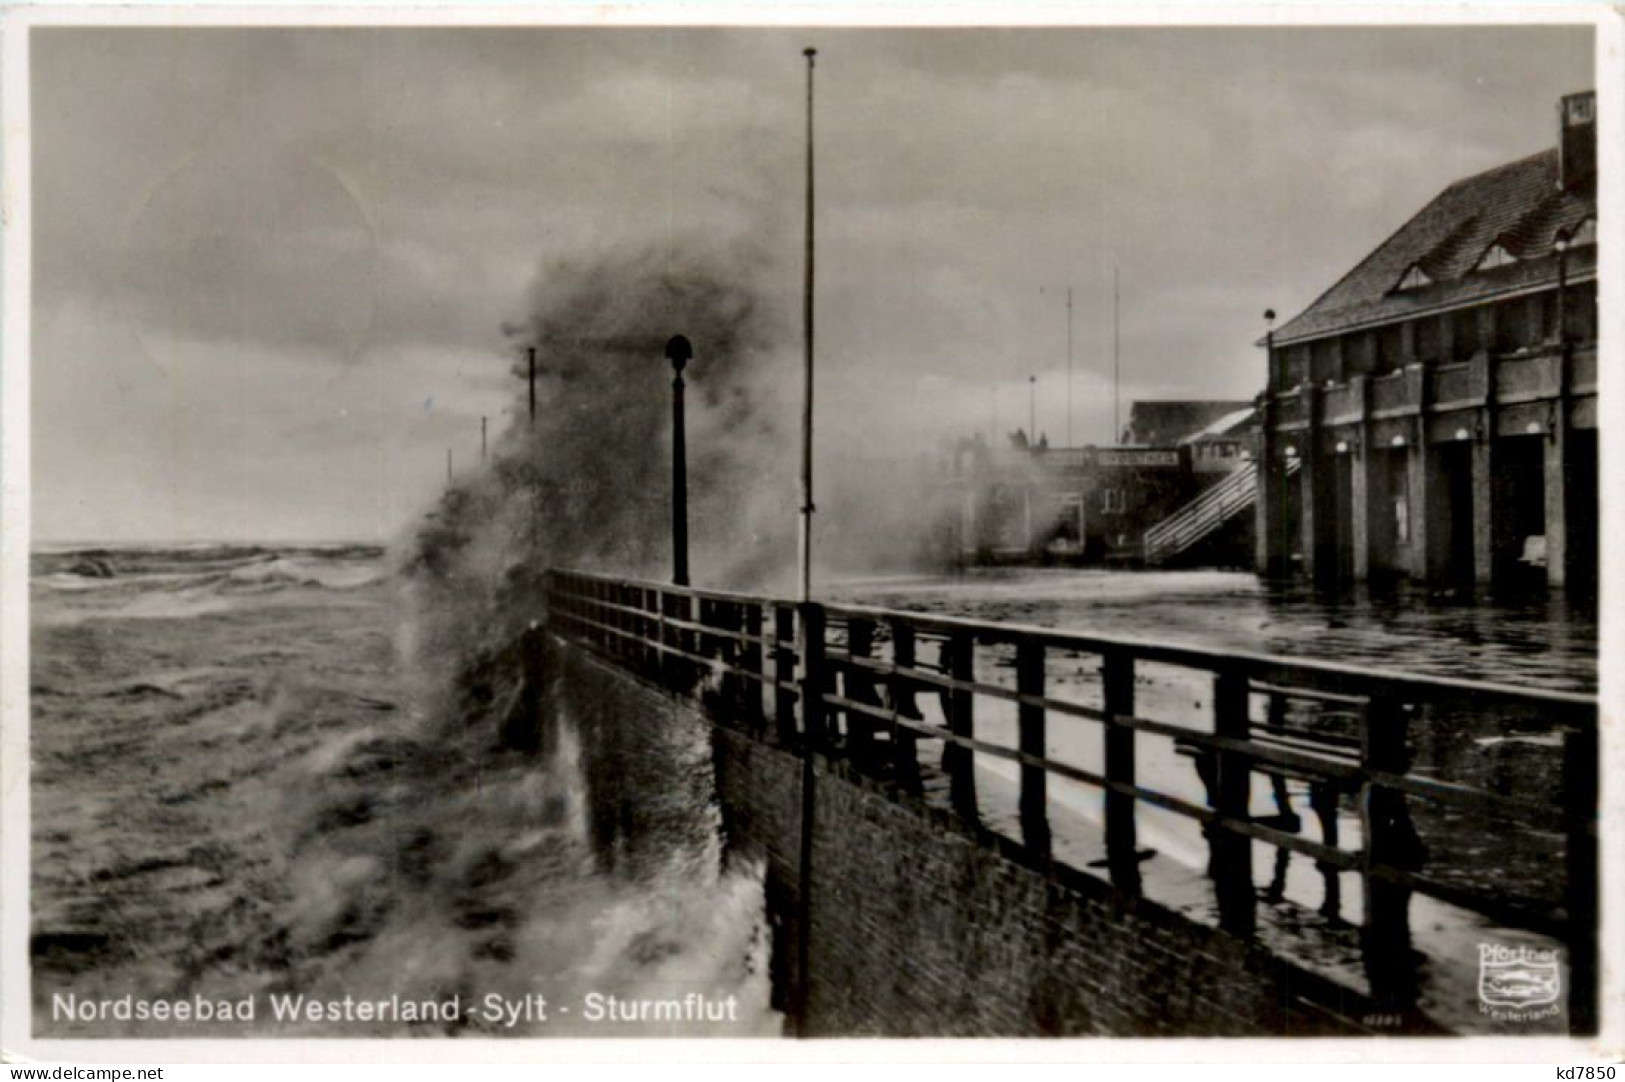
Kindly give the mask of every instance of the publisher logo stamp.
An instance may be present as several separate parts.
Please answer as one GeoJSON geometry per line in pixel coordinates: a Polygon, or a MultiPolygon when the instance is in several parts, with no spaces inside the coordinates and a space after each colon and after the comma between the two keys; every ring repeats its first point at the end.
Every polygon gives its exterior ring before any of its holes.
{"type": "Polygon", "coordinates": [[[1481,1012],[1499,1021],[1530,1021],[1556,1016],[1562,991],[1562,970],[1559,950],[1506,945],[1498,943],[1480,943],[1478,991],[1481,1012]]]}

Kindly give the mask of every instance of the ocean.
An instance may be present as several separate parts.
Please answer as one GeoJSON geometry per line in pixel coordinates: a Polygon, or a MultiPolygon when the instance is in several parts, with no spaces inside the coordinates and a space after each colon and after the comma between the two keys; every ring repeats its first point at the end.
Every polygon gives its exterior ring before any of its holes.
{"type": "MultiPolygon", "coordinates": [[[[565,708],[548,717],[539,747],[511,746],[500,737],[524,702],[523,670],[514,658],[438,634],[423,597],[382,548],[354,545],[192,545],[136,547],[62,546],[35,552],[31,574],[32,952],[36,1033],[43,1036],[780,1036],[786,1027],[771,980],[763,868],[724,856],[705,724],[676,711],[637,752],[636,772],[588,768],[611,752],[565,708]],[[585,1017],[589,994],[635,1005],[629,1020],[585,1017]],[[191,1004],[179,1015],[135,1017],[138,1003],[191,1004]],[[594,829],[606,812],[640,836],[594,829]],[[278,1011],[296,998],[315,1009],[278,1011]]],[[[1380,597],[1329,599],[1222,572],[1007,571],[955,577],[844,580],[828,592],[842,600],[1338,660],[1572,690],[1596,687],[1596,620],[1555,600],[1492,608],[1380,597]]],[[[1427,769],[1540,786],[1553,776],[1552,738],[1535,719],[1478,719],[1429,742],[1427,769]]],[[[1466,865],[1496,845],[1495,875],[1540,884],[1551,847],[1460,830],[1466,865]]],[[[1202,866],[1203,842],[1191,824],[1147,811],[1141,837],[1172,870],[1202,866]]],[[[1482,920],[1418,900],[1418,927],[1452,953],[1480,932],[1482,920]]],[[[1146,746],[1140,753],[1143,776],[1172,794],[1203,799],[1190,763],[1146,746]]],[[[1142,673],[1146,709],[1199,709],[1204,690],[1142,673]]],[[[1323,883],[1302,859],[1283,871],[1282,897],[1316,906],[1323,883]]],[[[1098,794],[1058,783],[1053,799],[1080,822],[1099,821],[1098,794]]],[[[1097,767],[1097,739],[1057,732],[1050,754],[1097,767]]],[[[1013,791],[1000,761],[979,762],[990,815],[1013,791]]],[[[1013,717],[979,713],[979,736],[1013,739],[1013,717]]],[[[1348,883],[1345,919],[1359,920],[1357,884],[1348,883]]],[[[1357,840],[1357,817],[1347,809],[1344,840],[1357,840]]]]}
{"type": "Polygon", "coordinates": [[[675,1036],[780,1034],[784,1017],[770,1005],[761,868],[723,864],[710,794],[710,744],[702,724],[671,725],[645,754],[659,784],[618,793],[586,791],[581,733],[562,715],[542,749],[510,749],[497,740],[502,712],[513,710],[523,676],[515,665],[492,665],[474,680],[434,636],[422,634],[421,603],[383,550],[366,546],[186,546],[38,551],[32,565],[32,967],[36,1035],[58,1037],[675,1036]],[[588,800],[661,803],[650,847],[668,856],[655,867],[630,867],[595,849],[588,800]],[[638,1021],[560,1014],[561,1004],[590,995],[663,1005],[674,988],[703,997],[723,1018],[651,1010],[638,1021]],[[291,995],[332,1009],[278,1012],[291,995]],[[400,1005],[454,1002],[458,1012],[403,1011],[400,1005]]]}

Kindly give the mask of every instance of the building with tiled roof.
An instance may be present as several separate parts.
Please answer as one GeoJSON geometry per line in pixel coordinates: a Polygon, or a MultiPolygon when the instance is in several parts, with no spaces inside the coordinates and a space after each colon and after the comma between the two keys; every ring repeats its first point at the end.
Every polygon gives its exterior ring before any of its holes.
{"type": "Polygon", "coordinates": [[[1127,428],[1120,443],[1141,445],[1175,444],[1202,430],[1217,418],[1250,408],[1252,404],[1247,401],[1219,400],[1175,400],[1159,399],[1132,402],[1127,428]]]}
{"type": "Polygon", "coordinates": [[[1266,337],[1269,388],[1259,399],[1258,565],[1267,574],[1298,570],[1320,578],[1367,580],[1399,575],[1444,584],[1509,584],[1543,578],[1550,585],[1594,583],[1596,560],[1596,257],[1595,96],[1590,91],[1561,99],[1556,147],[1458,181],[1445,189],[1311,304],[1266,337]],[[1287,471],[1292,458],[1306,468],[1287,471]]]}

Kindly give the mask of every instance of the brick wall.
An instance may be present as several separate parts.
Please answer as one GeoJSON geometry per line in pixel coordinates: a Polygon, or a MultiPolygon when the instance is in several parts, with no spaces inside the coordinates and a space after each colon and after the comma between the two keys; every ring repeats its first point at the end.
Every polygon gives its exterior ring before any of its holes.
{"type": "MultiPolygon", "coordinates": [[[[802,759],[721,723],[711,723],[714,782],[728,851],[765,861],[767,908],[773,927],[775,981],[782,1007],[793,1007],[803,897],[811,909],[803,1034],[811,1036],[1253,1035],[1358,1032],[1354,1022],[1368,1007],[1358,996],[1247,943],[1146,900],[1120,897],[1101,879],[1029,866],[1014,846],[973,834],[939,809],[927,807],[826,760],[816,760],[810,883],[801,883],[802,759]]],[[[615,703],[615,709],[593,711],[599,725],[640,727],[685,706],[566,647],[556,650],[549,666],[569,676],[570,695],[615,703]]],[[[613,738],[618,750],[630,753],[624,734],[613,738]]]]}

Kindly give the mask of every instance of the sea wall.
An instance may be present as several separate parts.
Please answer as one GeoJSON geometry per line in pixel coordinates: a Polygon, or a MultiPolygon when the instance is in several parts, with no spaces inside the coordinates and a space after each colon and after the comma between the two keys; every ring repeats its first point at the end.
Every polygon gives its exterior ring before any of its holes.
{"type": "MultiPolygon", "coordinates": [[[[805,1036],[1077,1036],[1338,1034],[1360,1032],[1363,998],[1267,951],[1146,899],[1121,896],[1102,880],[1067,869],[1034,867],[1019,849],[958,823],[951,815],[819,757],[813,762],[811,847],[804,853],[805,763],[799,756],[719,719],[710,722],[714,785],[725,849],[730,856],[763,861],[776,1002],[805,1036]]],[[[551,639],[545,656],[551,690],[602,732],[587,740],[635,757],[639,743],[682,714],[684,726],[703,716],[697,707],[615,670],[573,647],[551,639]]]]}

